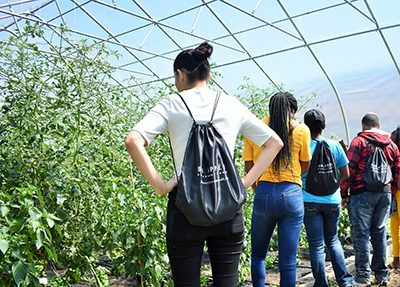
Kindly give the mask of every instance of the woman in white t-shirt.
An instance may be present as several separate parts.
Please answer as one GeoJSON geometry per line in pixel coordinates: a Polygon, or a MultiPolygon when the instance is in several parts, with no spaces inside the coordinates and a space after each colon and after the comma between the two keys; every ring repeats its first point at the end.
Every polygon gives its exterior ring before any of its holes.
{"type": "MultiPolygon", "coordinates": [[[[184,215],[175,205],[175,195],[178,182],[174,175],[167,183],[163,180],[155,169],[145,149],[148,145],[158,134],[167,133],[170,138],[178,177],[181,170],[186,144],[193,121],[185,105],[177,94],[171,94],[159,102],[132,130],[127,137],[125,143],[127,149],[138,168],[149,182],[157,194],[162,195],[169,193],[169,198],[167,214],[167,228],[166,237],[168,254],[175,286],[200,286],[200,272],[202,255],[205,241],[207,243],[212,269],[214,286],[237,286],[237,274],[240,254],[244,237],[244,221],[242,209],[229,221],[209,227],[194,226],[189,223],[184,215]]],[[[213,122],[220,132],[227,144],[232,156],[237,135],[242,134],[264,148],[257,163],[242,181],[245,188],[249,188],[265,170],[273,160],[283,145],[279,137],[266,125],[254,115],[236,99],[222,93],[219,100],[218,107],[215,112],[213,122]]],[[[187,104],[196,122],[209,122],[215,101],[216,93],[207,87],[207,83],[210,78],[210,68],[208,60],[214,48],[206,42],[196,48],[183,51],[175,58],[174,65],[175,85],[180,94],[187,104]]]]}

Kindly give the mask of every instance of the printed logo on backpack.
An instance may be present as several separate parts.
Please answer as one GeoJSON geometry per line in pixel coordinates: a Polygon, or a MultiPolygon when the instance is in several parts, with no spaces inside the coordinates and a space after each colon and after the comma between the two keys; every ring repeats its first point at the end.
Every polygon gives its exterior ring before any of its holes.
{"type": "Polygon", "coordinates": [[[317,141],[317,145],[314,152],[309,169],[306,180],[306,191],[311,194],[319,196],[324,196],[333,194],[340,186],[340,177],[337,168],[336,163],[331,150],[329,146],[324,139],[319,141],[317,141]]]}
{"type": "Polygon", "coordinates": [[[181,95],[179,95],[189,112],[193,120],[193,124],[188,139],[183,161],[182,169],[178,184],[178,189],[176,194],[175,205],[181,210],[192,225],[203,226],[212,226],[229,220],[233,218],[246,200],[247,195],[240,177],[225,141],[218,130],[212,122],[217,105],[221,94],[217,93],[211,120],[204,124],[196,122],[189,108],[181,95]]]}
{"type": "Polygon", "coordinates": [[[377,192],[383,191],[384,187],[392,181],[392,173],[386,157],[383,151],[380,147],[376,146],[368,157],[363,177],[363,181],[365,186],[368,191],[372,191],[377,192]]]}

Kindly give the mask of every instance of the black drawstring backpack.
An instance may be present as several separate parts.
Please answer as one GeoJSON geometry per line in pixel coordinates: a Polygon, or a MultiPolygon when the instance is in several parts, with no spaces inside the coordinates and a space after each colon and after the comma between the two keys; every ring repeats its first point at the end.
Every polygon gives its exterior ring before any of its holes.
{"type": "Polygon", "coordinates": [[[317,141],[317,145],[313,154],[306,180],[306,191],[311,194],[319,196],[324,196],[332,194],[339,188],[340,184],[340,178],[334,157],[330,148],[326,141],[322,140],[321,141],[317,141]]]}
{"type": "Polygon", "coordinates": [[[379,146],[375,146],[371,153],[368,157],[363,177],[363,181],[365,186],[368,191],[379,192],[384,190],[384,187],[392,181],[392,173],[386,157],[383,151],[379,146]]]}
{"type": "Polygon", "coordinates": [[[178,188],[176,194],[175,205],[183,212],[190,224],[197,226],[213,226],[227,221],[233,218],[247,199],[247,195],[240,177],[225,141],[218,130],[212,122],[217,105],[221,94],[217,93],[211,118],[209,122],[203,124],[196,121],[186,103],[180,94],[179,95],[189,112],[193,120],[193,124],[189,136],[184,156],[181,174],[178,183],[178,188]]]}

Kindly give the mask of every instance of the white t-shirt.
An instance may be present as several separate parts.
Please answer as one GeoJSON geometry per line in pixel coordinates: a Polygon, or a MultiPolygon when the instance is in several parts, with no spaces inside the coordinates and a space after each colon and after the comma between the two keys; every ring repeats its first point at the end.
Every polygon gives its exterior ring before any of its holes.
{"type": "MultiPolygon", "coordinates": [[[[135,125],[133,129],[141,134],[146,140],[148,144],[159,134],[166,133],[170,136],[176,168],[179,176],[181,169],[182,163],[189,134],[193,121],[185,105],[177,94],[172,94],[167,96],[159,102],[150,111],[140,122],[135,125]]],[[[242,134],[253,141],[257,146],[262,146],[275,132],[253,114],[237,99],[223,93],[222,92],[214,115],[213,122],[223,137],[227,144],[232,156],[233,154],[235,143],[238,134],[242,134]]],[[[216,92],[209,89],[201,88],[197,88],[181,92],[180,94],[187,104],[194,118],[198,123],[205,123],[210,121],[215,101],[216,92]]]]}

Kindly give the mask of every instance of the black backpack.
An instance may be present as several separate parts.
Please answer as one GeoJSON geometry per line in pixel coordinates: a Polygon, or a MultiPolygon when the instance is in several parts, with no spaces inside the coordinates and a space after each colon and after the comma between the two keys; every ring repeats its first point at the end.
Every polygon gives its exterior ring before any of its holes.
{"type": "Polygon", "coordinates": [[[196,122],[189,108],[183,98],[179,95],[189,112],[193,120],[193,124],[188,139],[183,161],[182,170],[178,183],[178,189],[176,193],[175,205],[183,212],[190,224],[198,226],[212,226],[229,220],[233,218],[246,200],[247,195],[240,177],[225,141],[218,130],[212,122],[220,95],[220,93],[217,93],[211,119],[208,123],[203,124],[196,122]]]}
{"type": "Polygon", "coordinates": [[[365,186],[368,191],[372,191],[377,192],[383,191],[384,187],[392,181],[392,173],[386,157],[383,151],[379,146],[375,146],[371,153],[368,157],[363,177],[363,181],[365,186]]]}
{"type": "Polygon", "coordinates": [[[319,141],[317,141],[317,145],[314,152],[309,169],[306,180],[306,191],[311,194],[319,196],[324,196],[333,194],[337,190],[340,185],[340,177],[337,168],[336,163],[330,148],[324,139],[319,141]]]}

